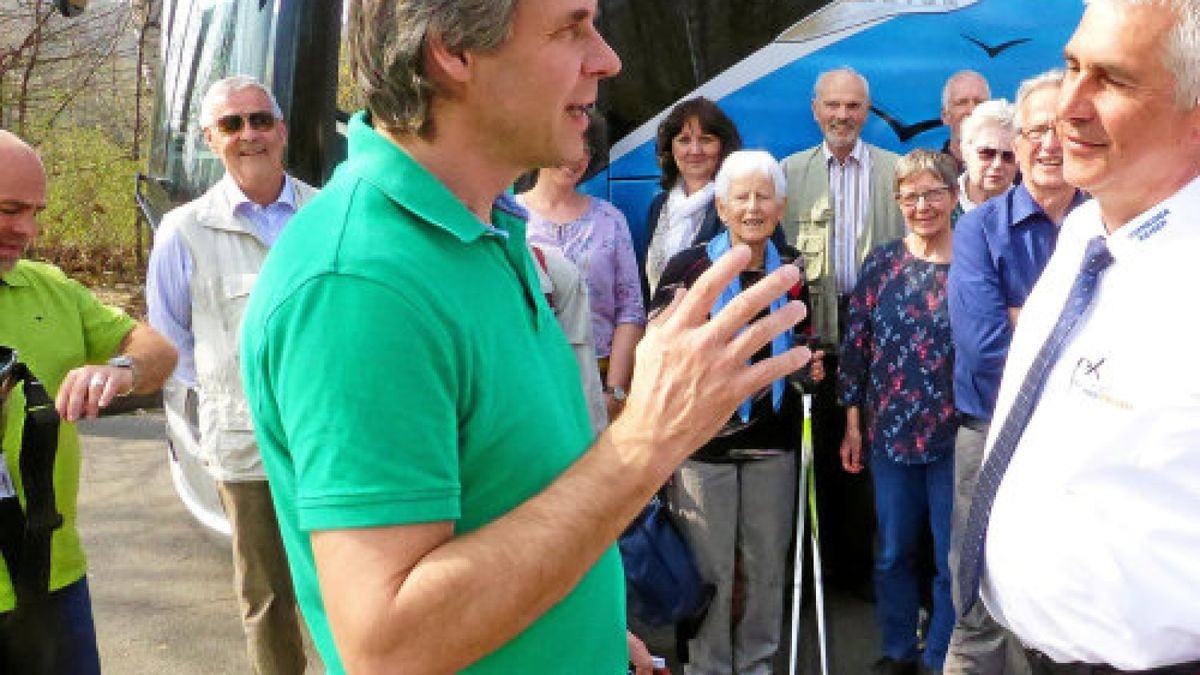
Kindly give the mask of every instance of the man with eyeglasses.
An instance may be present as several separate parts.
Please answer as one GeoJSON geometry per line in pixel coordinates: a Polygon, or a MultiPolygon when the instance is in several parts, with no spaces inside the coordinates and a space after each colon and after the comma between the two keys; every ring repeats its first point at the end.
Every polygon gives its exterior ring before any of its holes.
{"type": "Polygon", "coordinates": [[[1016,176],[1017,166],[1013,143],[1015,132],[1013,119],[1014,111],[1012,105],[1001,99],[982,102],[962,123],[962,134],[966,171],[960,175],[958,195],[959,201],[959,215],[968,212],[989,199],[1005,192],[1013,183],[1016,176]]]}
{"type": "Polygon", "coordinates": [[[1193,301],[1200,250],[1200,73],[1200,0],[1090,0],[1064,51],[1065,71],[1055,115],[1062,146],[1064,180],[1093,196],[1066,217],[1050,259],[1023,307],[1009,349],[978,484],[962,539],[959,578],[964,609],[978,601],[1023,643],[1034,675],[1107,674],[1194,675],[1200,671],[1200,364],[1195,351],[1200,318],[1193,301]]]}
{"type": "Polygon", "coordinates": [[[961,146],[961,123],[977,106],[991,98],[990,88],[986,79],[979,73],[973,70],[960,70],[947,78],[942,91],[942,106],[941,117],[943,122],[949,129],[949,137],[943,146],[942,152],[954,158],[960,173],[965,170],[965,163],[961,146]]]}
{"type": "MultiPolygon", "coordinates": [[[[16,609],[17,597],[12,579],[38,575],[15,574],[0,560],[0,672],[47,672],[12,660],[18,648],[50,656],[49,672],[97,675],[100,670],[84,554],[76,524],[76,503],[80,477],[80,444],[73,421],[95,417],[118,396],[150,393],[158,389],[175,365],[175,351],[161,335],[114,307],[104,305],[92,292],[66,276],[58,267],[22,258],[39,233],[38,214],[47,206],[46,175],[38,153],[16,136],[0,129],[0,345],[16,350],[8,353],[9,364],[19,358],[55,399],[60,419],[53,471],[54,508],[64,519],[51,537],[48,588],[24,588],[24,596],[50,593],[41,606],[49,628],[44,632],[47,644],[27,645],[22,622],[30,620],[16,609]]],[[[0,472],[0,500],[19,492],[22,504],[28,505],[26,485],[15,486],[13,478],[20,479],[26,414],[22,387],[10,390],[0,440],[3,451],[0,472]]]]}
{"type": "Polygon", "coordinates": [[[157,234],[147,276],[147,302],[151,323],[175,343],[181,357],[173,377],[196,393],[197,428],[202,461],[214,479],[231,527],[236,586],[253,672],[260,674],[303,674],[306,662],[293,588],[268,485],[242,387],[239,366],[239,329],[245,305],[266,255],[295,212],[315,194],[314,189],[283,171],[286,130],[279,107],[270,91],[251,77],[235,76],[212,83],[201,102],[200,122],[206,142],[224,165],[227,174],[202,196],[166,214],[157,234]]]}
{"type": "MultiPolygon", "coordinates": [[[[955,402],[960,418],[955,451],[956,488],[950,557],[952,574],[957,573],[961,537],[980,470],[984,446],[1009,346],[1021,308],[1053,252],[1060,225],[1068,213],[1086,199],[1084,193],[1065,182],[1062,166],[1063,149],[1055,128],[1055,113],[1064,72],[1056,69],[1025,80],[1018,89],[1015,107],[1016,138],[1013,144],[1024,181],[958,219],[954,242],[954,260],[947,285],[952,332],[955,340],[955,402]]],[[[958,621],[952,636],[944,672],[953,675],[1028,672],[1018,644],[976,603],[970,612],[958,621]]]]}

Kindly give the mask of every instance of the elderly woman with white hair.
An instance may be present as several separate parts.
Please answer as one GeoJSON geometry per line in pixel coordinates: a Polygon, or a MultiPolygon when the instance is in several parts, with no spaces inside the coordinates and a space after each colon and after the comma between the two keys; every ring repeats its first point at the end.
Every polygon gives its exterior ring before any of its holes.
{"type": "MultiPolygon", "coordinates": [[[[800,396],[783,378],[744,401],[720,432],[680,467],[667,490],[673,513],[695,555],[700,573],[717,588],[714,600],[690,645],[686,674],[768,673],[779,644],[787,551],[792,529],[797,479],[795,453],[803,418],[800,396]],[[732,615],[736,562],[745,578],[744,610],[739,621],[732,615]]],[[[715,314],[745,289],[782,265],[797,264],[798,252],[789,246],[778,246],[770,239],[785,211],[786,180],[776,160],[765,151],[737,151],[727,157],[715,179],[715,204],[725,229],[707,243],[683,250],[668,261],[650,307],[655,312],[669,304],[677,289],[690,287],[717,259],[739,244],[751,248],[750,265],[721,294],[711,312],[715,314]]],[[[807,319],[750,357],[755,362],[784,352],[810,331],[807,319]]],[[[808,287],[801,281],[769,306],[773,313],[795,299],[807,302],[808,287]]],[[[815,358],[811,378],[820,380],[825,372],[815,358]]]]}
{"type": "Polygon", "coordinates": [[[961,129],[963,156],[967,169],[958,178],[958,212],[955,217],[969,211],[991,198],[1004,193],[1014,182],[1017,172],[1017,166],[1014,142],[1016,135],[1015,111],[1013,106],[1004,99],[988,100],[977,106],[968,117],[963,120],[961,129]]]}

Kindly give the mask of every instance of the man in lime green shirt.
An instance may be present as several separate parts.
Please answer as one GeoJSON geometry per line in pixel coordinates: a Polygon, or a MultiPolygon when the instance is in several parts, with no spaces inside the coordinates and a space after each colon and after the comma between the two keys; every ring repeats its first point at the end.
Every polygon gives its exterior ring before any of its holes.
{"type": "MultiPolygon", "coordinates": [[[[49,636],[53,643],[43,647],[56,658],[53,672],[94,674],[100,672],[85,573],[85,559],[76,527],[76,505],[80,465],[79,441],[72,421],[84,416],[93,418],[117,396],[156,391],[174,367],[175,351],[161,336],[116,308],[104,305],[89,291],[52,266],[20,259],[39,231],[36,216],[46,205],[46,180],[44,170],[35,152],[12,133],[0,131],[0,345],[11,347],[55,399],[62,420],[53,477],[57,510],[63,515],[63,525],[52,534],[50,564],[50,604],[61,630],[49,636]]],[[[24,417],[23,393],[19,387],[9,394],[2,438],[5,463],[0,469],[7,472],[22,498],[19,467],[24,417]]],[[[11,654],[10,625],[15,598],[7,567],[0,561],[0,659],[11,654]]],[[[0,670],[15,665],[0,661],[0,670]]]]}
{"type": "Polygon", "coordinates": [[[297,214],[268,257],[245,313],[242,344],[244,382],[302,609],[329,673],[625,673],[627,658],[623,579],[614,540],[682,460],[714,434],[744,398],[808,360],[804,347],[748,367],[748,357],[804,315],[798,302],[740,331],[799,278],[795,267],[784,266],[709,321],[715,298],[750,260],[746,247],[736,248],[652,324],[638,350],[638,364],[624,413],[593,443],[573,357],[543,296],[525,244],[522,217],[498,197],[524,170],[579,160],[599,80],[617,73],[620,61],[595,30],[596,0],[486,0],[469,4],[399,0],[354,4],[348,26],[352,66],[369,106],[349,124],[349,157],[316,199],[297,214]]]}

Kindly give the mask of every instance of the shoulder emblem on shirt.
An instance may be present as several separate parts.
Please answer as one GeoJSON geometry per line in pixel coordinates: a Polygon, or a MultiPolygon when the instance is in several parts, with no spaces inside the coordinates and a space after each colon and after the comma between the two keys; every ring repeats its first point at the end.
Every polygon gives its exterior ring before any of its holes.
{"type": "Polygon", "coordinates": [[[1140,241],[1144,241],[1161,231],[1168,223],[1168,218],[1171,213],[1169,207],[1152,216],[1143,223],[1133,230],[1130,236],[1140,241]]]}

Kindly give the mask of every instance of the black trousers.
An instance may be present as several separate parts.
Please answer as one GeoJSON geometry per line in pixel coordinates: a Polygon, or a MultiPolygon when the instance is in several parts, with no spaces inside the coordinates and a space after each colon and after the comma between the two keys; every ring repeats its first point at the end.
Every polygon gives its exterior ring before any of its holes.
{"type": "Polygon", "coordinates": [[[845,409],[837,404],[836,393],[837,355],[827,353],[825,360],[826,378],[814,388],[812,404],[812,427],[816,489],[816,508],[819,519],[824,578],[831,586],[854,591],[871,589],[874,545],[876,528],[872,482],[867,467],[860,474],[850,474],[841,467],[840,448],[845,429],[845,409]]]}
{"type": "Polygon", "coordinates": [[[1026,653],[1031,669],[1032,675],[1200,675],[1200,661],[1161,667],[1147,670],[1135,671],[1124,671],[1105,665],[1099,665],[1076,663],[1061,664],[1056,662],[1038,650],[1027,649],[1026,653]]]}

